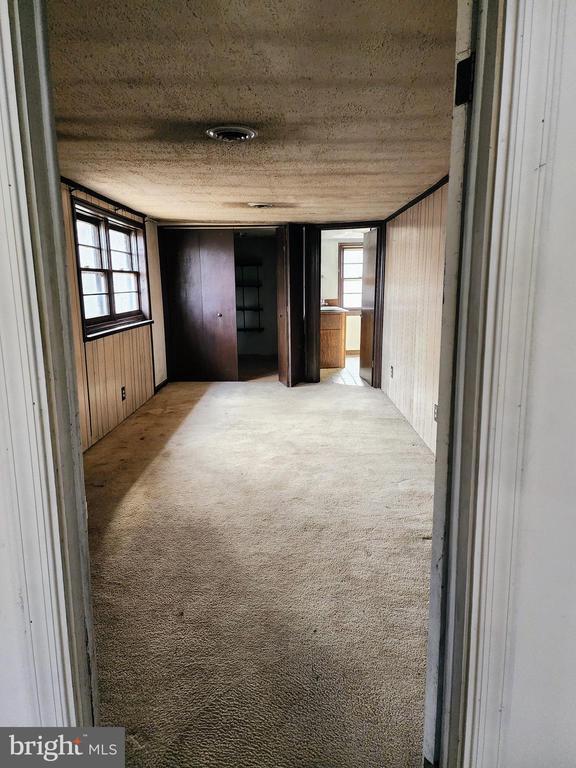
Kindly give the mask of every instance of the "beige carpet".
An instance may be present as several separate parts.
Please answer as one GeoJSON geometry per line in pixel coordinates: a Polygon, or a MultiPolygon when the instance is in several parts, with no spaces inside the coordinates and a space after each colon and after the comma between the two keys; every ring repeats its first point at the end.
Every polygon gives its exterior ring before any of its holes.
{"type": "Polygon", "coordinates": [[[412,768],[420,765],[430,544],[433,456],[382,393],[368,388],[318,385],[287,389],[277,383],[181,384],[171,384],[85,455],[102,721],[127,727],[128,766],[216,768],[412,768]]]}

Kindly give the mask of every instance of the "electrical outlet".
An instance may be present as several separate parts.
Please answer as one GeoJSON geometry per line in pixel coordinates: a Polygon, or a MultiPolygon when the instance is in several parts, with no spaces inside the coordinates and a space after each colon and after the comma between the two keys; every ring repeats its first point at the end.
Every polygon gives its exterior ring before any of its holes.
{"type": "Polygon", "coordinates": [[[434,405],[433,413],[434,421],[437,422],[438,418],[438,406],[439,405],[435,404],[434,405]]]}
{"type": "Polygon", "coordinates": [[[123,386],[121,388],[121,400],[124,401],[126,400],[126,388],[127,387],[123,386]]]}
{"type": "Polygon", "coordinates": [[[390,369],[390,378],[393,378],[394,376],[394,368],[391,364],[390,369]]]}

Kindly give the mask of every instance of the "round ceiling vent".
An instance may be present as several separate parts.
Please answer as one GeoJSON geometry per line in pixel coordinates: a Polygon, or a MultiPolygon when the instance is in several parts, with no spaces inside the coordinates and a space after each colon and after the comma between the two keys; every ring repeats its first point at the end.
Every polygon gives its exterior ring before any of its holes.
{"type": "Polygon", "coordinates": [[[241,142],[253,140],[258,134],[256,130],[246,126],[236,125],[223,125],[209,128],[206,133],[210,138],[221,141],[228,142],[241,142]]]}

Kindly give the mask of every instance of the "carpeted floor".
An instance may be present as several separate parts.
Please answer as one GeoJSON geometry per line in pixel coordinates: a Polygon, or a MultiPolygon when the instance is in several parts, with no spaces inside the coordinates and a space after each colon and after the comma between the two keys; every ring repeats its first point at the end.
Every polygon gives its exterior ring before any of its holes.
{"type": "Polygon", "coordinates": [[[302,386],[291,390],[275,383],[171,384],[87,453],[85,457],[102,722],[127,727],[127,765],[142,768],[406,768],[420,766],[432,498],[433,456],[381,391],[358,387],[302,386]]]}

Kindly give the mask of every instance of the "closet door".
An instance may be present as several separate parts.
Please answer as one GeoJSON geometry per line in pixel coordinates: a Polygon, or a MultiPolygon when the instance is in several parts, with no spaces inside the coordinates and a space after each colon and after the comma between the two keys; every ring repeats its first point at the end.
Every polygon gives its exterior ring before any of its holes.
{"type": "Polygon", "coordinates": [[[162,229],[159,233],[166,333],[168,376],[169,380],[192,380],[215,381],[238,380],[234,246],[233,232],[229,230],[206,230],[162,229]]]}

